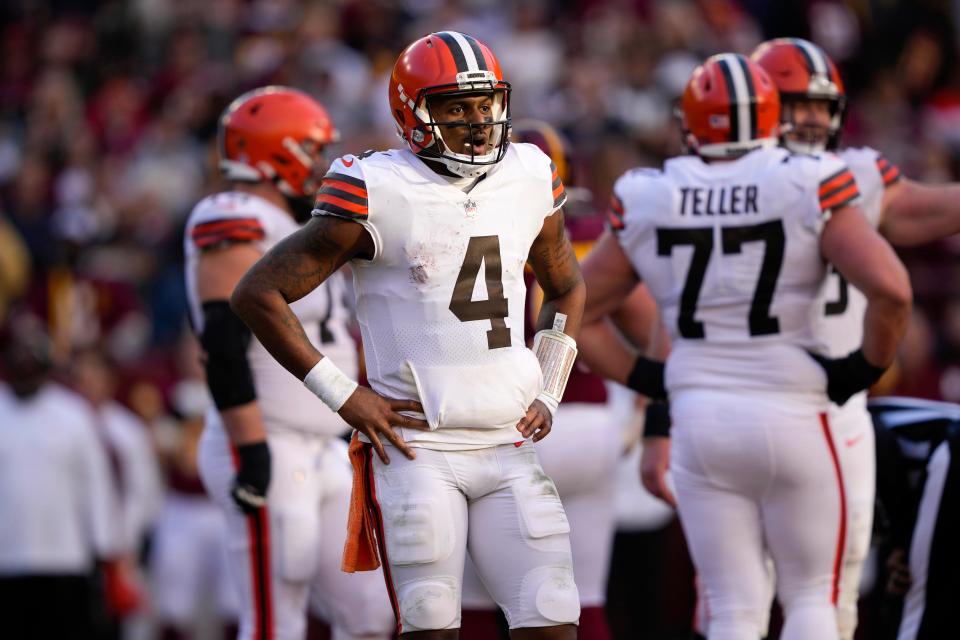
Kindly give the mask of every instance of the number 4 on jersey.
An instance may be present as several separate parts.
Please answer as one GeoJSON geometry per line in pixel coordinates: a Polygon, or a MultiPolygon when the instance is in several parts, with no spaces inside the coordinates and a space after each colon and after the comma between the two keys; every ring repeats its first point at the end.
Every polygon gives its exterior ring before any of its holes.
{"type": "Polygon", "coordinates": [[[508,300],[504,297],[502,279],[502,270],[499,237],[495,235],[470,237],[463,263],[457,277],[449,307],[450,311],[462,322],[482,320],[490,320],[492,328],[487,333],[488,348],[493,349],[511,346],[510,329],[506,327],[505,318],[509,315],[508,300]],[[484,274],[488,298],[483,300],[473,300],[472,296],[481,265],[484,267],[484,274]]]}

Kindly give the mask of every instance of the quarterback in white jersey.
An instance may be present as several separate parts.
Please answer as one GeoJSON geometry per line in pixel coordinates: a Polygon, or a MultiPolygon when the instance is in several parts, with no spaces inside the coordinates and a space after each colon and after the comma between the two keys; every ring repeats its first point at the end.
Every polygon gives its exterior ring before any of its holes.
{"type": "Polygon", "coordinates": [[[844,546],[845,500],[835,434],[827,417],[828,395],[842,400],[872,382],[892,360],[910,309],[910,290],[905,271],[893,252],[872,229],[854,204],[859,194],[850,170],[835,155],[795,156],[776,146],[780,99],[767,73],[741,55],[724,54],[710,58],[692,74],[682,101],[683,123],[694,155],[667,161],[662,172],[634,169],[615,183],[612,226],[584,265],[588,294],[585,322],[592,325],[617,308],[641,277],[659,305],[673,345],[663,373],[643,358],[614,376],[649,395],[669,395],[674,438],[671,465],[681,522],[708,600],[710,640],[760,637],[768,601],[764,555],[771,554],[778,573],[777,593],[786,613],[782,638],[836,638],[837,564],[844,546]],[[863,345],[852,357],[833,360],[809,353],[815,347],[813,307],[826,274],[826,257],[869,298],[863,345]]]}
{"type": "MultiPolygon", "coordinates": [[[[230,559],[241,608],[240,639],[247,640],[270,638],[300,640],[305,637],[307,602],[311,591],[324,602],[337,638],[388,638],[394,623],[388,597],[375,575],[346,575],[338,569],[347,521],[351,472],[345,444],[339,437],[348,426],[277,363],[229,308],[228,297],[245,270],[279,241],[299,229],[323,166],[319,153],[336,136],[324,108],[304,93],[283,87],[265,87],[242,95],[227,108],[220,122],[221,167],[235,189],[207,197],[198,204],[188,218],[185,235],[185,271],[192,324],[204,349],[208,385],[215,404],[208,410],[198,452],[200,474],[208,493],[226,515],[230,559]]],[[[356,350],[347,331],[343,278],[339,275],[293,305],[306,339],[320,346],[346,369],[356,372],[356,350]]]]}
{"type": "MultiPolygon", "coordinates": [[[[843,83],[835,64],[820,47],[808,41],[795,38],[781,38],[762,43],[750,57],[767,71],[777,86],[784,104],[782,112],[783,144],[797,153],[818,153],[834,149],[854,174],[861,196],[860,206],[871,225],[895,246],[917,245],[960,232],[960,184],[925,186],[902,176],[899,168],[870,147],[837,149],[846,101],[843,83]]],[[[837,617],[842,639],[851,640],[856,627],[860,577],[870,544],[875,488],[875,448],[871,419],[866,407],[866,392],[861,392],[841,407],[831,407],[831,419],[844,439],[839,451],[847,487],[848,511],[848,543],[841,575],[841,594],[837,617]]],[[[817,305],[820,317],[816,333],[820,352],[833,357],[841,357],[856,349],[862,340],[866,297],[832,269],[817,305]]]]}
{"type": "Polygon", "coordinates": [[[344,570],[365,570],[383,562],[401,633],[423,638],[456,638],[460,621],[460,592],[466,550],[491,594],[504,611],[516,638],[575,638],[579,609],[565,515],[553,483],[540,467],[531,443],[546,436],[572,364],[585,294],[576,259],[563,227],[564,186],[549,158],[532,144],[509,145],[509,87],[490,48],[466,34],[439,31],[414,41],[399,56],[390,83],[390,103],[407,148],[345,157],[334,162],[318,193],[313,221],[267,254],[240,282],[231,303],[274,356],[361,434],[350,446],[355,469],[351,529],[344,555],[344,570]],[[348,260],[352,266],[370,388],[359,387],[304,338],[287,303],[309,293],[348,260]],[[545,294],[533,353],[524,345],[524,265],[529,261],[545,294]]]}

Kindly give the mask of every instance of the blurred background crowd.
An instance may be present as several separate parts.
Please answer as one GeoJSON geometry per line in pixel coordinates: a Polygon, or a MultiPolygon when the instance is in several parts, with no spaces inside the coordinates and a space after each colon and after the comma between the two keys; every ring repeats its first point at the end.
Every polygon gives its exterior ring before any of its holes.
{"type": "MultiPolygon", "coordinates": [[[[541,118],[559,127],[571,139],[576,183],[594,195],[587,207],[603,209],[615,178],[631,166],[654,166],[681,149],[672,111],[691,70],[708,55],[722,51],[750,52],[761,40],[777,36],[801,36],[819,43],[840,66],[851,99],[842,144],[877,147],[911,178],[931,182],[960,180],[960,3],[956,0],[332,0],[309,2],[294,0],[6,0],[0,4],[0,328],[24,309],[45,326],[57,375],[96,401],[105,394],[130,411],[148,435],[159,471],[154,505],[131,523],[135,559],[145,585],[164,572],[144,549],[163,527],[163,495],[198,495],[191,450],[207,400],[197,348],[186,321],[181,234],[186,216],[200,198],[224,186],[215,168],[217,116],[241,92],[263,84],[287,84],[311,93],[327,107],[343,137],[333,155],[396,145],[387,99],[387,80],[399,50],[408,42],[435,29],[467,31],[492,46],[513,86],[513,118],[541,118]],[[80,388],[92,376],[104,376],[105,386],[92,390],[80,388]]],[[[960,238],[904,252],[917,298],[915,316],[895,369],[882,381],[884,391],[960,402],[960,243],[960,238]]],[[[617,637],[671,637],[666,630],[642,635],[644,622],[627,611],[617,637]]],[[[690,588],[683,584],[674,624],[682,633],[690,588]]],[[[684,583],[686,577],[665,576],[658,584],[684,583]]],[[[683,551],[659,550],[656,563],[683,551]]]]}

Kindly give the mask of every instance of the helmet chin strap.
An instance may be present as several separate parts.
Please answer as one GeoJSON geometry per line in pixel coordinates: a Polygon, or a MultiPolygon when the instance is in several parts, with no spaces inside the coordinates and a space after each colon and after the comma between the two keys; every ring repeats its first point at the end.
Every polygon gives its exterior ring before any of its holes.
{"type": "Polygon", "coordinates": [[[465,178],[474,179],[478,178],[487,173],[493,165],[478,165],[461,162],[445,155],[440,156],[434,155],[418,154],[421,159],[428,162],[432,162],[440,164],[451,174],[465,178]]]}

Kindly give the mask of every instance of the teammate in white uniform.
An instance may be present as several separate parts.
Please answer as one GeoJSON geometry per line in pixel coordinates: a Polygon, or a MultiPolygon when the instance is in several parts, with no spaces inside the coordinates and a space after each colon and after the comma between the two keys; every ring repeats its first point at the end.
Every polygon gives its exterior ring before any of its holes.
{"type": "Polygon", "coordinates": [[[642,276],[660,308],[673,342],[665,373],[645,358],[621,363],[614,377],[653,397],[669,391],[674,447],[671,465],[681,521],[708,599],[710,640],[759,638],[767,602],[764,557],[769,552],[777,568],[779,596],[785,610],[784,639],[836,638],[837,564],[844,546],[845,506],[836,439],[827,416],[828,396],[841,402],[876,379],[893,358],[911,307],[907,275],[891,249],[872,229],[853,203],[859,194],[851,172],[836,155],[796,156],[777,145],[778,91],[764,71],[740,55],[713,56],[693,73],[682,100],[683,123],[693,155],[669,160],[661,171],[639,169],[629,172],[614,185],[614,230],[603,237],[585,264],[588,299],[585,321],[592,324],[618,306],[642,276]],[[863,347],[846,358],[815,360],[808,351],[816,346],[811,309],[826,275],[825,257],[868,295],[863,347]]]}
{"type": "Polygon", "coordinates": [[[492,51],[469,35],[439,31],[415,41],[402,52],[392,74],[389,97],[400,133],[409,148],[344,157],[335,161],[318,194],[314,220],[265,256],[243,279],[232,298],[233,306],[275,357],[361,433],[369,445],[351,445],[355,463],[353,529],[343,560],[346,570],[369,568],[379,563],[372,545],[373,526],[403,635],[421,638],[456,638],[459,625],[461,580],[467,549],[487,589],[503,609],[515,638],[575,638],[579,607],[573,576],[567,521],[553,483],[542,470],[528,438],[540,441],[548,432],[573,359],[585,292],[576,259],[563,228],[564,187],[549,158],[532,144],[509,144],[509,90],[492,51]],[[305,340],[287,302],[305,296],[348,260],[352,265],[370,389],[359,386],[305,340]],[[524,266],[528,259],[545,294],[534,353],[524,343],[524,266]]]}
{"type": "MultiPolygon", "coordinates": [[[[209,409],[199,449],[199,469],[206,489],[226,514],[233,575],[241,604],[240,639],[299,639],[305,637],[307,597],[312,588],[326,601],[336,638],[380,638],[389,636],[393,623],[389,602],[376,575],[350,576],[339,571],[339,554],[343,544],[349,504],[350,468],[344,443],[337,437],[347,429],[343,421],[278,365],[230,309],[228,300],[240,276],[264,253],[298,228],[308,216],[320,174],[327,165],[322,159],[323,147],[334,141],[336,133],[323,107],[304,93],[284,87],[266,87],[243,94],[228,107],[220,121],[221,169],[235,183],[234,190],[206,197],[190,213],[185,234],[186,278],[192,323],[204,348],[208,384],[216,406],[209,409]]],[[[307,340],[319,345],[344,368],[356,372],[356,352],[345,326],[349,316],[343,305],[344,286],[339,274],[293,306],[307,340]]]]}
{"type": "MultiPolygon", "coordinates": [[[[783,38],[762,43],[750,57],[767,71],[779,89],[782,102],[782,139],[785,146],[798,153],[818,153],[834,149],[854,174],[861,196],[861,208],[871,225],[891,243],[900,247],[919,244],[960,232],[960,185],[925,186],[903,177],[898,167],[872,148],[837,149],[843,118],[846,98],[842,81],[836,66],[820,47],[803,39],[783,38]]],[[[845,479],[848,504],[848,543],[841,572],[841,595],[838,610],[838,622],[842,640],[851,640],[856,627],[860,577],[870,544],[875,490],[875,448],[870,416],[866,408],[866,392],[861,392],[842,407],[831,407],[831,422],[844,438],[839,451],[845,479]]],[[[857,348],[862,338],[866,300],[862,293],[849,285],[834,269],[816,305],[818,310],[820,351],[831,357],[840,357],[857,348]]]]}

